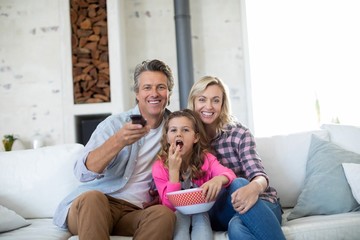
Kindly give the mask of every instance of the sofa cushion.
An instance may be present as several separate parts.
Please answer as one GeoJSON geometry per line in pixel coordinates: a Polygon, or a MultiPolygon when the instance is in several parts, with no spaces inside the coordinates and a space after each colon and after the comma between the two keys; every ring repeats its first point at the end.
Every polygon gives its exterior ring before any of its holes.
{"type": "Polygon", "coordinates": [[[0,205],[0,233],[9,231],[13,230],[26,226],[28,226],[30,223],[26,221],[23,217],[19,215],[15,212],[5,207],[0,205]]]}
{"type": "Polygon", "coordinates": [[[0,235],[0,240],[68,240],[71,236],[70,232],[57,227],[58,226],[54,225],[51,218],[40,218],[36,219],[26,219],[30,224],[29,226],[17,229],[13,231],[2,233],[0,235]]]}
{"type": "Polygon", "coordinates": [[[342,164],[347,181],[349,184],[352,191],[354,197],[360,205],[360,164],[350,163],[344,163],[342,164]]]}
{"type": "Polygon", "coordinates": [[[292,220],[301,217],[313,215],[322,215],[342,213],[353,211],[360,207],[354,198],[348,184],[341,164],[345,162],[352,163],[360,163],[360,155],[343,149],[334,143],[323,140],[313,135],[310,147],[308,160],[306,168],[306,176],[303,188],[296,205],[288,217],[288,220],[292,220]]]}
{"type": "Polygon", "coordinates": [[[33,149],[5,152],[0,152],[0,204],[15,211],[24,218],[38,218],[53,217],[56,208],[60,201],[79,184],[73,174],[73,166],[76,156],[83,147],[81,144],[63,144],[35,149],[33,149]]]}
{"type": "MultiPolygon", "coordinates": [[[[225,232],[213,231],[213,236],[214,236],[213,240],[227,240],[228,238],[227,232],[225,232]]],[[[132,237],[124,236],[110,236],[110,240],[129,240],[133,239],[132,237]]],[[[69,238],[68,240],[79,240],[79,238],[77,235],[69,238]]]]}
{"type": "Polygon", "coordinates": [[[329,140],[329,136],[327,130],[315,130],[311,131],[302,132],[285,135],[280,135],[269,137],[256,138],[257,150],[262,160],[266,172],[270,178],[270,185],[276,189],[278,193],[282,207],[294,207],[300,194],[305,177],[307,157],[312,135],[315,135],[325,140],[329,140]]]}
{"type": "Polygon", "coordinates": [[[354,212],[337,214],[329,215],[319,215],[311,216],[295,219],[296,220],[287,221],[287,217],[291,211],[291,209],[286,209],[283,215],[282,229],[285,235],[286,239],[291,240],[321,240],[352,240],[359,239],[360,231],[359,225],[360,221],[360,212],[354,212]]]}

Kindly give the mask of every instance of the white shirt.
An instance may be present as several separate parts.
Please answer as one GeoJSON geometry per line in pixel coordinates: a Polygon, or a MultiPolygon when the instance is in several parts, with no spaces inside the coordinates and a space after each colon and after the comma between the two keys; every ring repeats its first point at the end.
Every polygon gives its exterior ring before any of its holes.
{"type": "Polygon", "coordinates": [[[150,129],[150,132],[144,136],[144,145],[140,148],[138,156],[136,160],[136,166],[133,173],[130,178],[127,184],[122,189],[115,193],[110,196],[124,200],[132,203],[141,208],[143,208],[142,203],[151,201],[149,193],[150,186],[152,179],[152,165],[160,148],[160,140],[162,136],[162,129],[164,124],[164,120],[159,127],[155,129],[150,129]]]}

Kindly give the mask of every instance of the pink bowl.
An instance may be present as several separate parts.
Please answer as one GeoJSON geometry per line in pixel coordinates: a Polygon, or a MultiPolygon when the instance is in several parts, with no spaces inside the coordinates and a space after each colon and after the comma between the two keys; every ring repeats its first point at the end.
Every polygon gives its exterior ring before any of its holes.
{"type": "Polygon", "coordinates": [[[190,205],[197,204],[206,203],[205,199],[202,195],[202,189],[198,188],[190,188],[192,189],[183,190],[167,193],[168,198],[174,207],[190,205]]]}
{"type": "Polygon", "coordinates": [[[184,214],[192,214],[209,211],[208,210],[212,207],[215,202],[215,201],[210,202],[206,202],[205,198],[202,195],[202,189],[200,188],[193,188],[191,189],[183,190],[167,193],[167,196],[169,200],[175,208],[179,211],[184,214]]]}

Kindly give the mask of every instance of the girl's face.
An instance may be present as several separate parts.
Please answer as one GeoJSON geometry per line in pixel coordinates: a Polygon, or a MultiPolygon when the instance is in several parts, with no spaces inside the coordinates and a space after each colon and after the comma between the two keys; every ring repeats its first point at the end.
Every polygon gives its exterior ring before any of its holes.
{"type": "Polygon", "coordinates": [[[203,92],[197,96],[196,96],[194,105],[195,107],[194,111],[199,114],[202,121],[205,125],[210,125],[216,122],[216,121],[220,115],[221,110],[223,101],[223,92],[219,86],[217,85],[209,85],[203,92]]]}
{"type": "Polygon", "coordinates": [[[199,137],[197,133],[195,133],[193,124],[191,120],[186,117],[174,117],[176,118],[172,118],[169,122],[169,125],[167,133],[167,140],[169,144],[175,144],[175,146],[179,145],[180,147],[180,152],[181,156],[189,155],[192,152],[193,146],[199,139],[199,137]]]}

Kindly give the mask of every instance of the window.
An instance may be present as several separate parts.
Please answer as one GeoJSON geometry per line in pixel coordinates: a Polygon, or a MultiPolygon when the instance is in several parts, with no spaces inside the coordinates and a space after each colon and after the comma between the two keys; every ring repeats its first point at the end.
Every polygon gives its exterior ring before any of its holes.
{"type": "Polygon", "coordinates": [[[287,0],[276,0],[272,1],[262,0],[253,1],[249,0],[246,3],[247,27],[250,63],[250,73],[252,89],[254,132],[255,136],[262,136],[300,131],[316,128],[323,123],[334,122],[338,121],[343,124],[360,125],[360,96],[359,92],[360,74],[360,2],[356,0],[305,0],[301,1],[287,0]]]}

